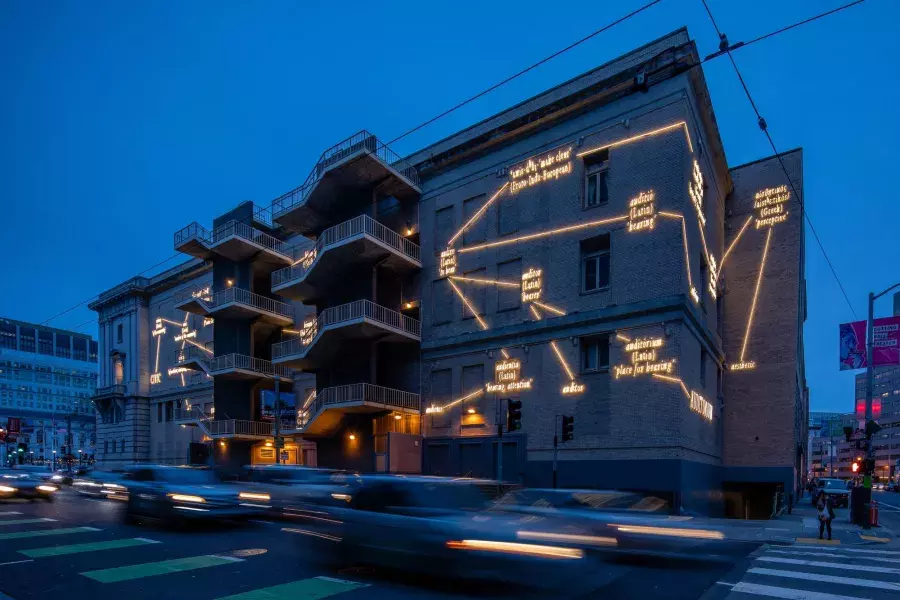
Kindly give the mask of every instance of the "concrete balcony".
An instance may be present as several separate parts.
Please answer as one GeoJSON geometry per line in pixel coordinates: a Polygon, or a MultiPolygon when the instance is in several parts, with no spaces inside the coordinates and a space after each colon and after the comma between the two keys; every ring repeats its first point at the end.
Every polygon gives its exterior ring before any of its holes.
{"type": "Polygon", "coordinates": [[[236,220],[232,220],[210,231],[195,222],[175,233],[174,238],[175,250],[202,259],[207,259],[217,255],[236,261],[250,260],[276,269],[293,263],[292,250],[286,243],[248,224],[236,220]]]}
{"type": "Polygon", "coordinates": [[[96,388],[95,392],[91,399],[95,401],[118,399],[124,397],[126,390],[126,386],[123,384],[113,384],[115,385],[100,387],[96,388]]]}
{"type": "Polygon", "coordinates": [[[345,344],[363,340],[374,341],[391,341],[421,343],[421,325],[419,321],[395,311],[366,300],[360,300],[326,309],[307,327],[299,337],[273,345],[273,362],[301,369],[308,369],[323,365],[339,354],[341,347],[345,344]]]}
{"type": "Polygon", "coordinates": [[[380,190],[401,199],[416,198],[421,194],[418,173],[414,168],[367,131],[361,131],[324,152],[302,186],[276,199],[272,205],[273,220],[288,229],[302,233],[310,233],[335,222],[331,216],[339,212],[334,204],[342,196],[378,185],[380,190]]]}
{"type": "Polygon", "coordinates": [[[280,381],[293,382],[293,370],[285,366],[273,363],[267,360],[240,354],[226,354],[209,359],[207,366],[210,376],[226,379],[273,379],[277,377],[280,381]]]}
{"type": "Polygon", "coordinates": [[[255,320],[277,326],[286,327],[294,322],[293,309],[289,304],[260,295],[241,288],[232,287],[213,293],[207,288],[192,289],[178,293],[175,298],[175,308],[194,314],[216,318],[221,317],[240,320],[255,320]]]}
{"type": "Polygon", "coordinates": [[[325,230],[318,237],[315,246],[291,266],[273,272],[271,276],[273,292],[296,300],[309,301],[323,296],[329,288],[340,284],[350,265],[379,265],[399,273],[421,268],[420,247],[396,232],[367,216],[362,215],[325,230]]]}
{"type": "Polygon", "coordinates": [[[420,394],[403,391],[366,383],[348,385],[326,388],[318,392],[313,400],[299,410],[297,432],[310,437],[332,435],[339,427],[343,414],[354,413],[375,413],[387,411],[409,414],[420,414],[420,394]]]}

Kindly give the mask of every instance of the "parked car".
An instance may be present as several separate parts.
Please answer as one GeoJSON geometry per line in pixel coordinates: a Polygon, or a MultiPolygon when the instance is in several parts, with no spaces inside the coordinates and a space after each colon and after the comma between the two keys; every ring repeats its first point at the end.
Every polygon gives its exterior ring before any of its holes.
{"type": "Polygon", "coordinates": [[[815,503],[819,494],[824,493],[831,498],[835,507],[849,507],[849,494],[848,483],[840,479],[818,479],[818,491],[813,497],[812,502],[815,503]]]}
{"type": "Polygon", "coordinates": [[[425,572],[442,576],[502,579],[534,584],[545,582],[578,581],[577,577],[559,578],[561,569],[577,569],[585,564],[585,551],[566,543],[523,540],[517,537],[521,516],[486,512],[485,497],[475,484],[442,478],[389,476],[363,476],[345,493],[333,493],[340,505],[329,507],[323,517],[303,528],[288,529],[302,535],[313,556],[337,566],[364,563],[401,569],[405,572],[425,572]]]}
{"type": "Polygon", "coordinates": [[[44,481],[32,473],[26,472],[21,472],[17,469],[0,471],[0,500],[11,499],[27,499],[32,500],[41,499],[47,501],[52,501],[55,493],[59,490],[58,486],[44,481]]]}
{"type": "Polygon", "coordinates": [[[271,516],[302,517],[308,514],[312,505],[335,503],[331,494],[342,490],[347,484],[347,479],[356,475],[336,470],[292,465],[256,465],[244,467],[240,480],[238,498],[241,505],[265,510],[271,516]]]}
{"type": "Polygon", "coordinates": [[[214,471],[205,468],[139,465],[125,471],[123,484],[127,487],[127,504],[125,512],[125,521],[132,521],[139,517],[145,517],[172,522],[197,519],[238,518],[259,514],[259,509],[241,505],[238,499],[239,488],[232,484],[221,483],[214,471]]]}

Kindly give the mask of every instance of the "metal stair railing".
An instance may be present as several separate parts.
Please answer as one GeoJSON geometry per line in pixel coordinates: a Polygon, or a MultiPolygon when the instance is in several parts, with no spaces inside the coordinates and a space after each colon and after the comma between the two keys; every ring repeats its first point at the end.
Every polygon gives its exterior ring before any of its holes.
{"type": "Polygon", "coordinates": [[[214,375],[217,373],[235,369],[250,371],[271,377],[276,376],[289,379],[293,378],[293,370],[282,365],[276,365],[267,360],[240,354],[233,353],[218,356],[210,360],[210,372],[214,375]]]}
{"type": "Polygon", "coordinates": [[[242,238],[278,253],[288,258],[291,256],[290,246],[286,243],[276,238],[271,235],[242,222],[235,220],[231,220],[213,230],[209,238],[211,244],[215,244],[229,237],[234,236],[242,238]]]}

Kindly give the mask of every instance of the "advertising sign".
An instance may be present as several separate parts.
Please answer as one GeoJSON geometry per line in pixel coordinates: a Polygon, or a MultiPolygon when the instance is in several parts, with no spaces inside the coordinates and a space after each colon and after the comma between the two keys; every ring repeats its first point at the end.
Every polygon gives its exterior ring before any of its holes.
{"type": "MultiPolygon", "coordinates": [[[[293,393],[280,392],[280,408],[278,412],[282,422],[282,426],[291,425],[295,425],[297,417],[296,398],[293,393]]],[[[275,407],[276,393],[272,390],[263,390],[261,394],[261,419],[264,421],[273,421],[276,413],[275,407]]]]}
{"type": "MultiPolygon", "coordinates": [[[[873,366],[896,365],[900,364],[900,316],[875,319],[873,323],[873,366]]],[[[847,370],[867,368],[866,345],[866,321],[861,321],[840,324],[840,370],[847,370]]]]}

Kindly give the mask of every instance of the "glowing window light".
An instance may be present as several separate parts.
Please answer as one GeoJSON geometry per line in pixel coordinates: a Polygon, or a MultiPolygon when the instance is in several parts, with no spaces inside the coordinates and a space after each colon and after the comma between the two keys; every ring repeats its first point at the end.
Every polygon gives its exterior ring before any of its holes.
{"type": "Polygon", "coordinates": [[[579,158],[590,154],[620,146],[649,137],[667,132],[678,128],[682,128],[691,153],[694,151],[686,121],[680,121],[666,126],[608,144],[590,149],[577,154],[579,158]]]}
{"type": "Polygon", "coordinates": [[[561,365],[565,371],[570,381],[574,381],[575,377],[558,347],[555,341],[550,341],[550,345],[557,357],[561,365]]]}
{"type": "Polygon", "coordinates": [[[520,286],[518,283],[487,279],[464,276],[449,275],[455,281],[461,281],[485,284],[495,285],[503,287],[510,287],[519,288],[520,286]]]}
{"type": "Polygon", "coordinates": [[[757,302],[767,258],[767,255],[773,230],[770,228],[767,233],[765,245],[752,301],[746,329],[741,351],[739,363],[745,362],[745,355],[757,302]]]}
{"type": "Polygon", "coordinates": [[[533,302],[538,306],[543,309],[560,316],[563,316],[567,314],[562,310],[544,303],[538,302],[533,302]]]}
{"type": "Polygon", "coordinates": [[[542,269],[537,269],[531,268],[521,275],[522,302],[524,303],[537,301],[541,297],[542,291],[542,269]]]}
{"type": "Polygon", "coordinates": [[[713,417],[713,405],[695,391],[691,391],[690,400],[690,407],[692,411],[696,412],[702,416],[708,421],[712,421],[713,417]]]}
{"type": "Polygon", "coordinates": [[[478,219],[482,216],[487,209],[505,189],[509,186],[509,182],[507,182],[485,203],[455,235],[448,241],[447,246],[451,246],[457,238],[461,235],[478,219]]]}
{"type": "Polygon", "coordinates": [[[563,176],[571,174],[574,170],[571,159],[572,153],[572,146],[564,149],[557,149],[543,155],[530,158],[525,161],[509,168],[510,188],[511,194],[515,194],[523,189],[535,186],[545,182],[555,180],[563,176]]]}
{"type": "Polygon", "coordinates": [[[440,278],[455,274],[457,265],[456,250],[451,248],[449,248],[441,252],[440,256],[439,273],[440,278]]]}
{"type": "Polygon", "coordinates": [[[753,217],[749,216],[735,238],[732,241],[732,242],[726,250],[722,258],[721,263],[719,267],[719,273],[720,275],[723,268],[724,268],[725,262],[730,253],[737,243],[753,219],[753,217]]]}
{"type": "Polygon", "coordinates": [[[508,239],[500,240],[463,248],[459,250],[459,254],[482,250],[491,248],[550,236],[567,232],[619,222],[628,220],[628,216],[624,215],[565,227],[552,230],[544,231],[508,239]]]}
{"type": "Polygon", "coordinates": [[[478,313],[459,289],[453,282],[452,280],[448,279],[448,282],[460,298],[464,304],[469,310],[472,314],[483,330],[487,330],[488,326],[487,325],[478,313]]]}

